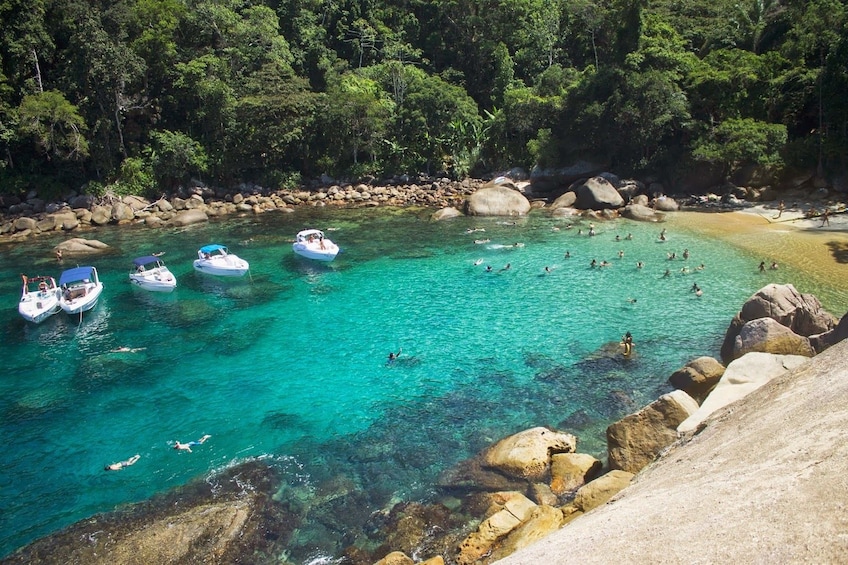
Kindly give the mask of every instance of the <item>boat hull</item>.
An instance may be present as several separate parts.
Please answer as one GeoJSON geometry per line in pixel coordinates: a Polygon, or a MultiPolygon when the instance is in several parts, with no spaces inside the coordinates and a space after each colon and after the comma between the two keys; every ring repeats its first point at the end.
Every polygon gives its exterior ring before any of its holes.
{"type": "Polygon", "coordinates": [[[91,310],[97,303],[103,288],[102,283],[89,283],[81,287],[76,287],[72,290],[80,291],[83,287],[86,293],[82,294],[72,293],[63,295],[59,302],[62,310],[69,315],[76,315],[91,310]]]}
{"type": "Polygon", "coordinates": [[[156,270],[146,271],[142,274],[132,273],[129,276],[130,281],[133,285],[145,290],[155,292],[171,292],[177,287],[177,281],[171,272],[166,269],[158,269],[156,270]]]}
{"type": "Polygon", "coordinates": [[[339,250],[335,244],[327,244],[325,239],[325,249],[321,249],[318,244],[305,244],[298,242],[293,245],[293,251],[297,254],[303,257],[314,260],[328,262],[333,261],[337,255],[339,250]]]}
{"type": "Polygon", "coordinates": [[[246,262],[241,260],[229,263],[221,261],[206,260],[202,259],[198,259],[194,261],[193,266],[196,271],[206,274],[227,277],[242,277],[248,272],[249,266],[246,262]]]}
{"type": "Polygon", "coordinates": [[[27,293],[21,300],[18,307],[19,314],[26,320],[33,323],[38,324],[60,311],[59,296],[59,289],[51,291],[27,293]]]}

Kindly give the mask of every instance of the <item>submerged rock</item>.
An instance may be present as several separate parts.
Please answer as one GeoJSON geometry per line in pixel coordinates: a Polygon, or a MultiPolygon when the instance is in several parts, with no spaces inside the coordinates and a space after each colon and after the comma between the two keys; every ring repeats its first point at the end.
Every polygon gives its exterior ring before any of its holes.
{"type": "Polygon", "coordinates": [[[60,532],[35,541],[4,560],[7,564],[56,564],[83,563],[92,565],[122,563],[241,563],[246,555],[261,562],[259,557],[281,553],[291,532],[297,525],[293,516],[284,515],[280,504],[271,499],[280,479],[272,469],[258,462],[249,462],[229,469],[216,477],[202,479],[149,501],[111,513],[98,515],[79,522],[60,532]]]}

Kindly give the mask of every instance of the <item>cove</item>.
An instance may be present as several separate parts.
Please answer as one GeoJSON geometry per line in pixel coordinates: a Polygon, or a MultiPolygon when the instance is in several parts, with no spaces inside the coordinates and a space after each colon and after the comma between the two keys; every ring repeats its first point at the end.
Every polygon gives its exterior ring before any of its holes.
{"type": "MultiPolygon", "coordinates": [[[[20,273],[56,275],[71,262],[57,264],[50,249],[62,239],[45,237],[0,249],[0,287],[8,305],[0,313],[5,338],[0,348],[5,368],[0,397],[0,428],[6,449],[0,465],[0,497],[6,524],[0,536],[0,555],[93,514],[143,499],[243,461],[261,459],[281,468],[287,483],[280,496],[296,500],[305,520],[290,544],[291,559],[300,562],[337,554],[360,534],[369,513],[398,501],[434,498],[439,473],[502,437],[532,426],[547,425],[575,433],[579,451],[604,457],[606,425],[668,391],[667,377],[691,358],[717,354],[726,327],[745,299],[769,282],[790,283],[808,293],[806,273],[787,268],[759,273],[759,256],[689,231],[683,222],[670,222],[665,243],[657,237],[663,226],[625,221],[595,222],[596,236],[588,236],[589,220],[553,219],[540,212],[525,218],[460,218],[432,224],[429,210],[300,208],[293,213],[232,218],[182,229],[106,228],[82,235],[111,245],[113,253],[81,262],[96,265],[106,288],[100,304],[80,322],[61,314],[38,326],[28,325],[16,313],[20,273]],[[190,267],[200,245],[222,243],[252,264],[249,276],[226,281],[197,274],[190,267]],[[133,257],[159,251],[179,281],[177,290],[165,296],[130,287],[127,276],[133,257]],[[332,264],[320,264],[295,256],[290,247],[295,233],[309,226],[323,229],[343,250],[332,264]],[[360,494],[357,512],[334,517],[336,529],[328,526],[332,506],[319,503],[327,485],[342,479],[360,494]],[[139,454],[136,465],[115,473],[103,472],[103,465],[139,454]],[[627,330],[634,336],[635,355],[624,359],[617,344],[627,330]],[[207,433],[212,437],[189,453],[172,449],[175,441],[192,441],[207,433]],[[403,348],[399,360],[387,365],[387,353],[403,348]],[[591,269],[590,260],[609,261],[609,267],[591,269]],[[134,353],[112,352],[119,347],[138,348],[134,353]],[[691,292],[695,282],[705,292],[700,297],[691,292]]],[[[847,306],[837,291],[825,306],[839,316],[847,306]]]]}

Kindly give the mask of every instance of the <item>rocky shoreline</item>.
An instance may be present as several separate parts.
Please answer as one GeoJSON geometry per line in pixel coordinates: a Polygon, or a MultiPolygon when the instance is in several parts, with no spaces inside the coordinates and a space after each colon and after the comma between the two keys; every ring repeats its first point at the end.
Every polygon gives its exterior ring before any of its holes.
{"type": "MultiPolygon", "coordinates": [[[[664,213],[678,210],[682,206],[715,210],[738,210],[758,201],[774,200],[779,196],[774,190],[737,187],[716,187],[722,193],[675,197],[667,196],[662,185],[621,178],[608,172],[593,176],[527,180],[529,175],[515,170],[512,177],[502,176],[492,179],[465,179],[461,181],[423,176],[415,179],[400,177],[381,182],[339,183],[327,178],[297,189],[270,190],[256,185],[243,185],[230,189],[211,188],[198,182],[155,200],[134,196],[107,196],[99,198],[84,194],[73,194],[57,201],[46,201],[33,192],[23,197],[0,196],[0,242],[17,242],[39,234],[59,233],[78,234],[100,226],[138,224],[153,227],[180,227],[222,216],[290,212],[301,206],[363,207],[419,207],[440,210],[432,217],[437,220],[462,215],[494,215],[521,216],[536,208],[546,208],[554,216],[586,215],[592,218],[609,219],[621,216],[643,221],[662,221],[664,213]]],[[[822,202],[830,195],[823,188],[812,193],[797,189],[779,195],[822,202]]]]}
{"type": "MultiPolygon", "coordinates": [[[[528,429],[500,440],[443,474],[435,502],[399,502],[369,517],[369,543],[353,539],[339,562],[348,565],[380,564],[485,565],[519,552],[612,499],[644,471],[655,466],[671,448],[680,459],[687,443],[692,442],[722,408],[790,372],[848,336],[848,314],[840,320],[825,310],[814,296],[800,293],[791,285],[770,284],[753,295],[729,324],[720,361],[709,357],[694,359],[667,379],[673,391],[607,427],[607,462],[577,451],[577,438],[569,433],[544,427],[528,429]]],[[[296,493],[282,483],[271,465],[250,460],[140,504],[78,522],[65,530],[36,541],[4,559],[2,563],[289,563],[285,549],[301,518],[296,493]]],[[[339,479],[341,490],[329,489],[325,503],[342,511],[357,498],[339,479]]],[[[612,347],[607,355],[620,355],[619,348],[612,347]]]]}

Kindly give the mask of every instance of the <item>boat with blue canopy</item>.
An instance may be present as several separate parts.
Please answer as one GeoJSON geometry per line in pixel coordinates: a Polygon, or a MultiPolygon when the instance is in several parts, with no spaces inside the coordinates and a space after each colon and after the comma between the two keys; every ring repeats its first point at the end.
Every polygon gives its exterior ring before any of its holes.
{"type": "Polygon", "coordinates": [[[210,244],[202,247],[198,251],[198,257],[193,263],[194,269],[201,273],[220,276],[239,277],[243,276],[249,271],[249,263],[236,255],[229,252],[226,246],[218,244],[210,244]]]}
{"type": "Polygon", "coordinates": [[[66,270],[60,275],[59,284],[61,288],[60,306],[63,311],[70,315],[80,314],[93,308],[96,304],[103,290],[103,286],[99,279],[96,268],[92,266],[83,266],[66,270]]]}
{"type": "Polygon", "coordinates": [[[175,276],[161,260],[158,255],[141,256],[133,260],[133,267],[129,274],[129,280],[133,285],[148,291],[161,292],[171,292],[176,288],[177,284],[175,276]]]}

